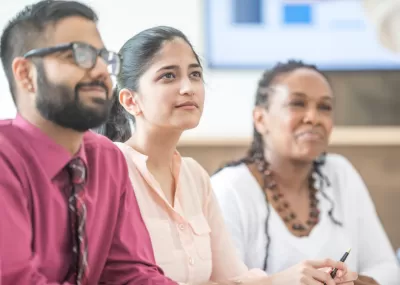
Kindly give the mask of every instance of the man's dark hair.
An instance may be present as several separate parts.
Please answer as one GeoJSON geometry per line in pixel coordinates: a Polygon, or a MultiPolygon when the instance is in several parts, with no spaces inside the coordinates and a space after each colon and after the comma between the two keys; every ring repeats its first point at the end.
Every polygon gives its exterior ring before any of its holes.
{"type": "Polygon", "coordinates": [[[96,23],[98,19],[96,14],[91,8],[84,4],[74,1],[43,0],[27,6],[14,17],[6,26],[2,33],[0,45],[0,52],[3,68],[7,78],[14,103],[16,103],[14,78],[12,70],[12,62],[14,58],[22,56],[31,49],[39,48],[45,46],[47,28],[65,18],[75,16],[80,16],[96,23]]]}

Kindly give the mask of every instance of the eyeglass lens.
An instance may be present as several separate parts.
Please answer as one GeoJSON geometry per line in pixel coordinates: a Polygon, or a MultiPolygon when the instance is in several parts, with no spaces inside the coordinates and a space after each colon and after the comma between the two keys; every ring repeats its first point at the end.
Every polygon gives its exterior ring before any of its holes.
{"type": "MultiPolygon", "coordinates": [[[[89,69],[94,67],[97,61],[98,51],[93,47],[89,45],[81,44],[76,44],[73,48],[74,57],[77,65],[83,68],[89,69]]],[[[100,57],[106,62],[108,71],[112,75],[118,75],[120,64],[120,59],[118,54],[103,49],[100,53],[100,57]]]]}

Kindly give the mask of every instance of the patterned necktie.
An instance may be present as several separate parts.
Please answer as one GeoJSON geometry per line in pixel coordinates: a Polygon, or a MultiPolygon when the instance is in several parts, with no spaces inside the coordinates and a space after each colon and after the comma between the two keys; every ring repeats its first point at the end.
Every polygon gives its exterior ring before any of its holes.
{"type": "Polygon", "coordinates": [[[72,238],[72,254],[73,252],[72,270],[73,278],[77,285],[82,285],[87,284],[88,268],[87,260],[88,254],[85,230],[87,211],[85,203],[85,196],[84,187],[86,180],[86,167],[81,158],[75,158],[68,163],[67,167],[72,183],[71,191],[68,199],[69,209],[69,214],[71,226],[72,238]]]}

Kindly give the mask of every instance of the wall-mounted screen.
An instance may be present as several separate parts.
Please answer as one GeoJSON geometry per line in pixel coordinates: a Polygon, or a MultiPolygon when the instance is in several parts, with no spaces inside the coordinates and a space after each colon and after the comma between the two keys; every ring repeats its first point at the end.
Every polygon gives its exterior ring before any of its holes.
{"type": "Polygon", "coordinates": [[[210,68],[249,69],[264,69],[270,67],[278,61],[283,61],[290,58],[301,59],[308,62],[316,64],[323,70],[375,70],[400,69],[400,56],[392,53],[381,46],[375,33],[372,25],[367,19],[361,0],[205,0],[206,4],[205,14],[206,28],[206,57],[210,68]]]}

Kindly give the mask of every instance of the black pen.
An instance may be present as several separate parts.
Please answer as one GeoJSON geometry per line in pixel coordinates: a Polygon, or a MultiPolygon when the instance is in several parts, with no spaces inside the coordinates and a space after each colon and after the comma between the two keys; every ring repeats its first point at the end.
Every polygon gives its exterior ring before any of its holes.
{"type": "MultiPolygon", "coordinates": [[[[340,260],[341,262],[345,262],[345,261],[347,258],[351,250],[351,248],[346,252],[345,253],[340,260]]],[[[336,274],[338,270],[339,269],[335,268],[331,271],[330,275],[333,280],[336,276],[336,274]]],[[[323,284],[326,285],[326,283],[323,284]]]]}
{"type": "MultiPolygon", "coordinates": [[[[345,261],[347,258],[351,250],[351,247],[347,252],[346,251],[340,260],[341,262],[345,262],[345,261]]],[[[332,272],[330,274],[333,279],[336,277],[336,274],[338,270],[337,268],[334,268],[332,272]]]]}

